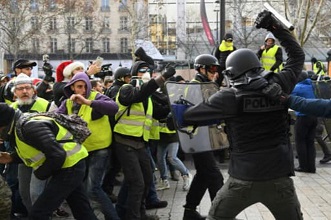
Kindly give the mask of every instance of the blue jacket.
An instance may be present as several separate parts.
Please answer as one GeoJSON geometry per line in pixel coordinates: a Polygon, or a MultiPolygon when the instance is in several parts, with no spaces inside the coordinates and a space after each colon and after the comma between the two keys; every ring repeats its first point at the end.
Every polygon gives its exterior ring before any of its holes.
{"type": "Polygon", "coordinates": [[[302,97],[290,95],[288,100],[289,108],[290,108],[296,111],[300,111],[300,112],[305,114],[314,116],[319,117],[331,118],[331,100],[327,99],[306,99],[302,97]]]}
{"type": "MultiPolygon", "coordinates": [[[[308,78],[302,81],[297,83],[291,94],[292,95],[303,97],[309,99],[314,99],[316,98],[314,92],[312,83],[311,79],[308,78]]],[[[294,109],[293,110],[297,111],[295,112],[296,116],[303,116],[307,115],[302,112],[294,109]]]]}

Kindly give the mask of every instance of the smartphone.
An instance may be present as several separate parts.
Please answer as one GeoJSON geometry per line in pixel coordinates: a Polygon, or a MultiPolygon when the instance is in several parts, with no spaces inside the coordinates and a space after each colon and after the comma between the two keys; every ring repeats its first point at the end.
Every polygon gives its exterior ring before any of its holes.
{"type": "Polygon", "coordinates": [[[94,63],[98,66],[101,67],[104,59],[102,57],[98,56],[95,61],[94,63]]]}

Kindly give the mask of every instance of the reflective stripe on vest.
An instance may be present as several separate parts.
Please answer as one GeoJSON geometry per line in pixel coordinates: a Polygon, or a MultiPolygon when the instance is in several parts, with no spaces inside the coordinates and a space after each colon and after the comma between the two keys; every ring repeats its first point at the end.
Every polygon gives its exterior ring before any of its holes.
{"type": "MultiPolygon", "coordinates": [[[[116,101],[119,107],[119,110],[115,116],[115,120],[118,120],[115,126],[114,131],[120,134],[136,137],[142,137],[147,142],[150,138],[150,134],[152,126],[152,115],[153,109],[152,102],[150,96],[148,99],[148,104],[146,113],[145,115],[145,110],[142,102],[138,103],[133,103],[130,107],[122,105],[118,100],[118,95],[119,97],[120,92],[118,92],[116,97],[116,101]],[[126,109],[129,108],[129,110],[126,109]]],[[[126,86],[125,84],[121,87],[126,86]]]]}
{"type": "MultiPolygon", "coordinates": [[[[81,105],[78,114],[86,123],[87,121],[87,126],[90,130],[91,131],[91,135],[85,140],[83,144],[87,149],[89,152],[92,151],[102,149],[109,147],[112,142],[112,135],[111,126],[109,122],[109,119],[107,115],[105,115],[100,118],[96,120],[92,120],[92,110],[93,110],[90,106],[86,105],[81,105]]],[[[72,110],[73,106],[73,101],[67,99],[66,104],[67,111],[69,115],[73,114],[72,110]]],[[[94,91],[93,90],[88,98],[88,100],[95,100],[96,96],[98,93],[94,91]]]]}
{"type": "MultiPolygon", "coordinates": [[[[276,63],[276,58],[275,56],[279,47],[280,46],[275,45],[274,46],[267,50],[265,49],[262,54],[261,57],[261,61],[262,65],[265,70],[270,70],[272,66],[276,63]]],[[[279,70],[277,69],[281,67],[279,67],[273,72],[278,72],[279,70]]]]}
{"type": "MultiPolygon", "coordinates": [[[[59,130],[56,136],[56,141],[60,142],[59,144],[66,152],[66,157],[65,161],[62,166],[62,168],[66,168],[71,167],[84,158],[88,156],[87,150],[81,145],[75,142],[72,134],[66,129],[60,125],[53,119],[49,117],[40,116],[36,116],[28,120],[49,120],[54,121],[57,126],[58,126],[59,130]]],[[[36,169],[44,163],[46,159],[44,153],[20,140],[15,130],[15,137],[17,146],[16,150],[19,156],[23,161],[25,165],[36,169]]]]}

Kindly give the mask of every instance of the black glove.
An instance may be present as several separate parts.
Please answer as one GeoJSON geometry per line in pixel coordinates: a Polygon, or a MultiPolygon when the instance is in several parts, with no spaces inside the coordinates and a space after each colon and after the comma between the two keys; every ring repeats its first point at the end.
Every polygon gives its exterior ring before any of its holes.
{"type": "Polygon", "coordinates": [[[47,75],[52,76],[53,72],[53,66],[49,63],[45,62],[42,68],[43,68],[43,70],[46,76],[47,75]]]}
{"type": "Polygon", "coordinates": [[[154,61],[152,57],[148,56],[145,51],[142,47],[139,47],[134,53],[135,56],[140,58],[139,59],[139,60],[144,61],[150,65],[154,66],[152,65],[154,65],[154,61]]]}
{"type": "Polygon", "coordinates": [[[282,102],[286,102],[288,98],[288,95],[284,93],[280,85],[276,83],[272,83],[265,87],[262,91],[262,93],[266,95],[270,98],[274,100],[280,101],[282,102]]]}
{"type": "Polygon", "coordinates": [[[162,75],[164,78],[166,80],[174,75],[175,75],[176,71],[175,68],[169,65],[167,65],[165,70],[163,74],[162,72],[162,75]]]}
{"type": "Polygon", "coordinates": [[[261,12],[260,12],[257,17],[255,22],[255,26],[257,29],[262,28],[269,30],[267,31],[271,31],[277,29],[278,29],[283,26],[279,23],[279,22],[272,14],[270,11],[265,10],[261,12]]]}
{"type": "Polygon", "coordinates": [[[44,81],[49,82],[55,82],[55,78],[51,76],[47,75],[45,75],[43,79],[44,81]]]}

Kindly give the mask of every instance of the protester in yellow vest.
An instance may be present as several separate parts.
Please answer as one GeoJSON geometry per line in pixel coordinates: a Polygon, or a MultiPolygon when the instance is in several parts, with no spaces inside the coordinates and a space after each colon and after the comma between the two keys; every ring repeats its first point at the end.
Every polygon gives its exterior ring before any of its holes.
{"type": "Polygon", "coordinates": [[[33,205],[29,213],[29,219],[50,219],[53,213],[61,204],[65,200],[68,202],[75,219],[85,219],[98,220],[94,214],[87,197],[83,183],[86,168],[85,159],[88,155],[87,151],[74,137],[68,130],[59,124],[51,117],[32,116],[26,113],[24,114],[1,102],[0,107],[0,128],[1,138],[5,140],[10,140],[11,144],[16,147],[16,152],[12,154],[5,152],[0,152],[0,163],[9,163],[21,160],[28,166],[33,168],[35,176],[41,180],[49,179],[45,188],[33,205]]]}
{"type": "MultiPolygon", "coordinates": [[[[36,88],[33,84],[33,79],[27,75],[22,73],[15,78],[14,83],[12,89],[11,89],[16,101],[10,105],[16,110],[17,109],[24,113],[28,112],[32,113],[41,112],[45,112],[49,110],[50,103],[46,100],[37,96],[36,88]]],[[[33,173],[31,167],[26,166],[22,163],[18,164],[11,164],[10,163],[8,173],[15,173],[17,176],[17,183],[21,199],[28,212],[30,212],[32,205],[43,191],[46,185],[46,181],[38,180],[33,173]]],[[[16,177],[11,176],[11,181],[16,177]]],[[[70,216],[67,212],[65,216],[70,216]]],[[[59,212],[59,209],[56,210],[59,212]]],[[[12,202],[15,203],[15,201],[12,202]]]]}
{"type": "Polygon", "coordinates": [[[311,60],[313,66],[312,68],[315,74],[318,75],[325,75],[325,67],[323,63],[315,58],[316,57],[312,57],[311,60]]]}
{"type": "Polygon", "coordinates": [[[269,71],[278,72],[282,69],[283,58],[282,51],[281,47],[275,44],[276,39],[273,34],[270,31],[266,36],[264,45],[262,45],[257,53],[257,55],[259,58],[262,64],[262,66],[265,70],[269,71]]]}
{"type": "Polygon", "coordinates": [[[215,78],[216,83],[221,86],[222,85],[223,77],[224,79],[222,72],[223,71],[225,70],[225,65],[226,59],[230,53],[231,53],[236,50],[236,48],[233,43],[233,35],[230,33],[226,33],[220,45],[219,46],[215,51],[215,56],[219,62],[219,69],[217,74],[215,78]]]}
{"type": "Polygon", "coordinates": [[[120,193],[116,207],[122,219],[159,219],[155,216],[151,217],[146,214],[145,199],[152,183],[153,179],[150,156],[148,155],[147,146],[148,141],[154,137],[152,130],[153,118],[156,111],[154,111],[151,96],[158,88],[164,84],[164,81],[175,74],[175,69],[171,67],[167,68],[165,72],[160,76],[151,79],[143,83],[143,78],[151,78],[151,73],[150,64],[144,61],[136,61],[131,68],[132,78],[132,84],[126,84],[122,86],[117,94],[116,101],[119,106],[119,111],[116,116],[117,123],[114,128],[114,137],[116,141],[116,152],[120,160],[126,182],[122,185],[121,192],[127,191],[127,197],[120,193]]]}
{"type": "Polygon", "coordinates": [[[60,106],[56,111],[58,113],[71,115],[76,114],[82,118],[86,122],[88,127],[91,131],[91,134],[83,143],[89,153],[88,162],[88,170],[86,182],[88,192],[90,199],[96,202],[101,207],[101,211],[105,217],[105,219],[110,219],[119,220],[113,204],[108,196],[101,187],[103,178],[107,170],[109,163],[109,148],[112,142],[112,132],[109,117],[115,115],[118,110],[118,107],[114,100],[102,94],[91,90],[92,86],[88,76],[85,72],[79,72],[74,75],[64,88],[64,93],[67,99],[62,102],[60,106]]]}

